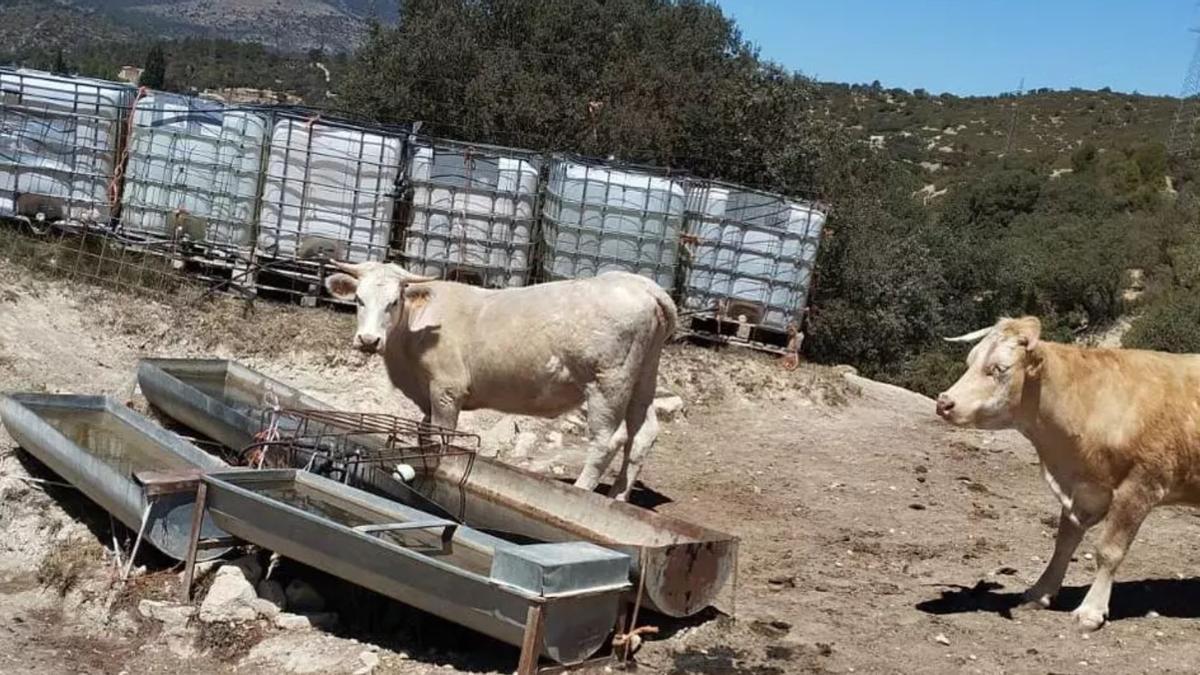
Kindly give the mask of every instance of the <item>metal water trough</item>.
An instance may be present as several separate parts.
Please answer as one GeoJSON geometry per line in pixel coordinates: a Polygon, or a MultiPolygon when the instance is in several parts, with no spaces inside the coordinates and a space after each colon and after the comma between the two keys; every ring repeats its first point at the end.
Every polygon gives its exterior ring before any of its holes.
{"type": "MultiPolygon", "coordinates": [[[[114,400],[99,396],[24,394],[0,395],[0,416],[6,429],[19,445],[131,529],[143,532],[143,539],[176,561],[185,559],[194,505],[193,494],[174,494],[151,498],[135,478],[136,472],[189,470],[216,471],[230,469],[224,462],[199,449],[114,400]]],[[[206,539],[224,536],[208,517],[200,531],[206,539]]],[[[204,550],[202,560],[213,559],[230,550],[226,547],[204,550]]]]}
{"type": "Polygon", "coordinates": [[[578,664],[599,651],[617,623],[621,595],[630,588],[628,556],[585,542],[520,546],[304,471],[290,469],[216,473],[205,476],[207,510],[219,525],[233,535],[507,643],[522,647],[531,607],[540,606],[543,616],[539,648],[540,654],[563,664],[578,664]]]}
{"type": "MultiPolygon", "coordinates": [[[[584,540],[630,554],[634,561],[634,571],[640,581],[643,565],[645,602],[652,610],[674,617],[690,616],[711,605],[735,569],[738,540],[733,536],[589,492],[477,455],[464,482],[466,459],[444,458],[433,475],[419,475],[409,487],[392,478],[390,472],[367,468],[356,478],[374,491],[422,508],[430,501],[475,528],[510,533],[540,541],[558,542],[584,540]]],[[[264,402],[270,395],[284,408],[329,410],[332,406],[230,360],[146,359],[139,362],[138,379],[141,391],[154,406],[182,423],[230,447],[242,448],[252,444],[254,434],[261,430],[264,402]]]]}

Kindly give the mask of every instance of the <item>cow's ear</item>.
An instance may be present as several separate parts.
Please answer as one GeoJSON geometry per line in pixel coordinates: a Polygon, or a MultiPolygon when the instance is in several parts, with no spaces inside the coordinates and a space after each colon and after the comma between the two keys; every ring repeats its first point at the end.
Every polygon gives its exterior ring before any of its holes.
{"type": "Polygon", "coordinates": [[[1027,316],[1014,320],[1012,323],[1013,330],[1017,338],[1018,342],[1027,352],[1032,353],[1037,349],[1040,340],[1041,324],[1038,318],[1031,316],[1027,316]]]}
{"type": "Polygon", "coordinates": [[[406,286],[403,291],[404,301],[404,309],[409,330],[415,332],[440,326],[441,320],[440,313],[437,307],[432,289],[427,286],[419,285],[417,286],[406,286]]]}
{"type": "Polygon", "coordinates": [[[354,299],[357,290],[358,280],[354,277],[348,274],[342,273],[336,273],[325,278],[325,285],[327,289],[334,298],[347,301],[354,299]]]}

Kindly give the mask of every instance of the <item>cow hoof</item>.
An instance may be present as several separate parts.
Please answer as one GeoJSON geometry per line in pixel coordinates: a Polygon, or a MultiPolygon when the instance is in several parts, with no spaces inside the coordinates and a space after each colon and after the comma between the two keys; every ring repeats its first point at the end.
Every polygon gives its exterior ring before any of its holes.
{"type": "Polygon", "coordinates": [[[1091,632],[1097,630],[1105,624],[1105,612],[1088,608],[1080,607],[1072,612],[1072,616],[1081,632],[1091,632]]]}
{"type": "Polygon", "coordinates": [[[1051,593],[1030,589],[1022,595],[1019,607],[1026,609],[1046,609],[1050,607],[1052,598],[1051,593]]]}

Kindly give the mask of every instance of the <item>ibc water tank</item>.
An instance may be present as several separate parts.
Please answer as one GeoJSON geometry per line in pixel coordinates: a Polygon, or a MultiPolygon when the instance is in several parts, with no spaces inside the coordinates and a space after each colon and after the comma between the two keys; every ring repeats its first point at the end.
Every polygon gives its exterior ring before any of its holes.
{"type": "Polygon", "coordinates": [[[133,88],[113,82],[79,77],[61,76],[28,69],[0,69],[0,212],[11,214],[17,210],[16,197],[21,194],[39,195],[41,205],[52,202],[63,219],[83,223],[107,223],[110,217],[110,190],[114,176],[122,127],[134,94],[133,88]]]}
{"type": "Polygon", "coordinates": [[[690,256],[685,275],[683,306],[698,316],[734,321],[741,315],[746,317],[747,323],[779,333],[785,332],[789,322],[797,319],[804,308],[826,214],[822,208],[812,203],[789,199],[783,196],[714,181],[693,181],[688,188],[688,236],[690,256]]]}
{"type": "Polygon", "coordinates": [[[254,240],[253,228],[261,173],[261,160],[267,140],[268,124],[266,114],[247,108],[227,107],[219,102],[154,91],[137,101],[130,133],[121,219],[125,229],[150,236],[173,237],[180,222],[176,217],[177,210],[191,217],[184,233],[193,241],[226,246],[249,246],[254,240]]]}
{"type": "Polygon", "coordinates": [[[646,276],[668,290],[673,288],[678,259],[679,236],[683,228],[686,192],[683,180],[662,172],[610,166],[603,163],[575,158],[557,157],[550,167],[543,212],[544,272],[551,279],[591,277],[608,270],[623,270],[646,276]]]}
{"type": "Polygon", "coordinates": [[[441,140],[420,140],[412,144],[405,174],[412,195],[409,215],[402,234],[403,264],[415,273],[454,279],[494,288],[522,286],[527,283],[531,270],[541,159],[533,153],[514,149],[464,144],[441,140]]]}

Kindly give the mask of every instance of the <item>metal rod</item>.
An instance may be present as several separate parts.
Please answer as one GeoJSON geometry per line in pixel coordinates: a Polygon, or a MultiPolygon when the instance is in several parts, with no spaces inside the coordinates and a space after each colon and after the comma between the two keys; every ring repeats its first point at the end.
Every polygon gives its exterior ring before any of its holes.
{"type": "Polygon", "coordinates": [[[526,622],[517,673],[521,675],[536,675],[541,651],[540,647],[544,626],[544,606],[540,603],[534,603],[529,607],[526,622]]]}
{"type": "Polygon", "coordinates": [[[112,538],[114,557],[115,555],[117,569],[121,569],[123,566],[120,548],[118,539],[115,519],[110,512],[109,516],[110,524],[110,531],[112,538]]]}
{"type": "Polygon", "coordinates": [[[143,512],[139,529],[135,541],[134,545],[128,559],[124,570],[122,574],[121,580],[125,581],[128,577],[132,569],[133,564],[139,549],[149,522],[150,513],[153,507],[153,500],[151,499],[143,512]]]}
{"type": "Polygon", "coordinates": [[[185,563],[184,577],[180,594],[182,603],[188,603],[191,599],[191,589],[194,577],[196,558],[207,499],[207,484],[202,481],[197,484],[196,497],[193,507],[193,516],[189,538],[189,543],[185,563]]]}

